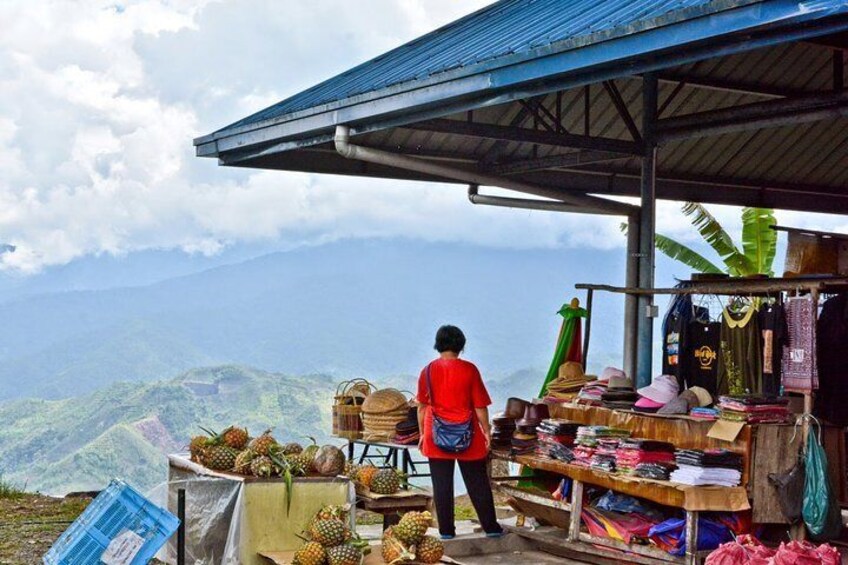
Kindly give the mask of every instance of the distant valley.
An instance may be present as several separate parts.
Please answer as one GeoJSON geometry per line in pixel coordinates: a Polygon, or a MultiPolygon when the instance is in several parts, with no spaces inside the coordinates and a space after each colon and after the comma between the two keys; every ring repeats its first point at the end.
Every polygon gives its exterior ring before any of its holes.
{"type": "MultiPolygon", "coordinates": [[[[280,440],[307,442],[306,435],[323,442],[341,443],[339,439],[330,437],[332,403],[337,381],[325,375],[292,376],[229,365],[189,371],[172,380],[141,384],[127,383],[115,384],[95,393],[66,400],[19,400],[0,406],[0,473],[5,479],[30,490],[54,494],[101,489],[113,477],[124,478],[145,491],[167,480],[167,453],[184,452],[190,436],[200,433],[199,425],[219,430],[230,424],[246,426],[255,434],[271,427],[280,440]]],[[[529,371],[499,379],[489,379],[487,384],[495,402],[493,411],[501,410],[510,395],[532,396],[542,381],[542,372],[529,371]]],[[[414,388],[415,376],[397,377],[379,383],[405,389],[414,388]]]]}

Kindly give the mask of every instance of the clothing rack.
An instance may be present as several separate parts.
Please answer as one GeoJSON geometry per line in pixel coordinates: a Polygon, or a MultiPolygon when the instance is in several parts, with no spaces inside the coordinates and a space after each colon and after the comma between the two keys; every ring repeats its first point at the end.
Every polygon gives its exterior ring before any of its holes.
{"type": "MultiPolygon", "coordinates": [[[[821,295],[832,294],[848,291],[848,277],[820,276],[806,276],[791,278],[722,278],[681,281],[678,287],[645,289],[630,287],[619,287],[610,285],[582,283],[575,285],[575,289],[587,291],[586,304],[592,304],[593,292],[598,291],[638,296],[651,295],[705,295],[728,296],[742,295],[766,297],[776,294],[793,292],[797,295],[808,294],[817,305],[821,295]]],[[[813,409],[813,391],[796,390],[784,388],[785,392],[803,395],[803,412],[802,425],[804,450],[809,433],[809,417],[813,409]]],[[[584,365],[587,361],[589,333],[586,334],[584,345],[584,365]]],[[[591,326],[592,311],[589,309],[586,321],[587,328],[591,326]]],[[[814,308],[814,316],[816,320],[819,312],[814,308]]]]}

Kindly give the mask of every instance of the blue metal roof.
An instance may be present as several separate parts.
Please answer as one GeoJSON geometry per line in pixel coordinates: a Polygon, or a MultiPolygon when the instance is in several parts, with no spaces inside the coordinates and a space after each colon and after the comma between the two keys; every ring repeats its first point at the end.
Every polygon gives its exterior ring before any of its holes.
{"type": "Polygon", "coordinates": [[[358,95],[405,83],[427,79],[444,72],[470,67],[505,56],[525,53],[568,40],[577,47],[742,5],[755,4],[757,0],[502,0],[421,37],[237,122],[228,127],[237,127],[259,122],[358,95]]]}
{"type": "Polygon", "coordinates": [[[261,151],[285,151],[330,141],[335,124],[351,124],[356,135],[417,121],[609,79],[673,67],[716,56],[723,56],[847,29],[848,0],[502,0],[213,133],[194,140],[198,155],[212,157],[253,147],[261,151]]]}

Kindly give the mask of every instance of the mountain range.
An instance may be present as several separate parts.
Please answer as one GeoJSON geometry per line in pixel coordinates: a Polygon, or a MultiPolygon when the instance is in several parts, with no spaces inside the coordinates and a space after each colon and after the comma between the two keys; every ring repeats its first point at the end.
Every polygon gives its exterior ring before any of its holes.
{"type": "MultiPolygon", "coordinates": [[[[301,376],[267,372],[240,366],[226,365],[188,371],[174,379],[149,383],[117,383],[91,394],[59,400],[17,400],[0,405],[0,475],[12,484],[23,485],[29,490],[53,494],[101,489],[112,477],[121,477],[145,491],[165,481],[167,476],[167,454],[185,451],[191,436],[201,434],[200,426],[219,431],[229,425],[246,426],[254,436],[271,427],[277,440],[307,443],[310,436],[322,443],[341,444],[340,440],[331,437],[331,410],[337,382],[333,377],[317,374],[301,376]]],[[[494,401],[493,411],[501,410],[508,395],[530,397],[541,382],[542,374],[524,372],[487,382],[494,401]]],[[[409,376],[380,381],[379,385],[406,389],[414,387],[414,377],[409,376]]]]}
{"type": "MultiPolygon", "coordinates": [[[[413,373],[430,358],[434,330],[443,323],[459,324],[468,335],[467,355],[477,362],[484,374],[500,376],[527,368],[544,369],[549,363],[560,321],[555,312],[574,295],[573,284],[588,276],[592,281],[618,281],[624,277],[620,251],[511,250],[394,240],[365,240],[278,252],[144,285],[24,294],[0,304],[0,401],[21,398],[59,399],[89,393],[118,381],[143,382],[171,378],[194,367],[231,363],[294,374],[380,377],[413,373]]],[[[589,363],[599,369],[619,356],[621,297],[599,299],[592,325],[596,340],[589,363]]]]}

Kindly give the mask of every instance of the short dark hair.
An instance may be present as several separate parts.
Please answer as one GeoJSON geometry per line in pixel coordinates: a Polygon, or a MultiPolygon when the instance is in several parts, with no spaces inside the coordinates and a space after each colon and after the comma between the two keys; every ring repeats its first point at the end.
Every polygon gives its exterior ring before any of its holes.
{"type": "Polygon", "coordinates": [[[464,334],[458,327],[451,325],[443,325],[438,329],[436,333],[434,349],[440,353],[450,351],[458,354],[462,352],[466,343],[466,339],[464,334]]]}

